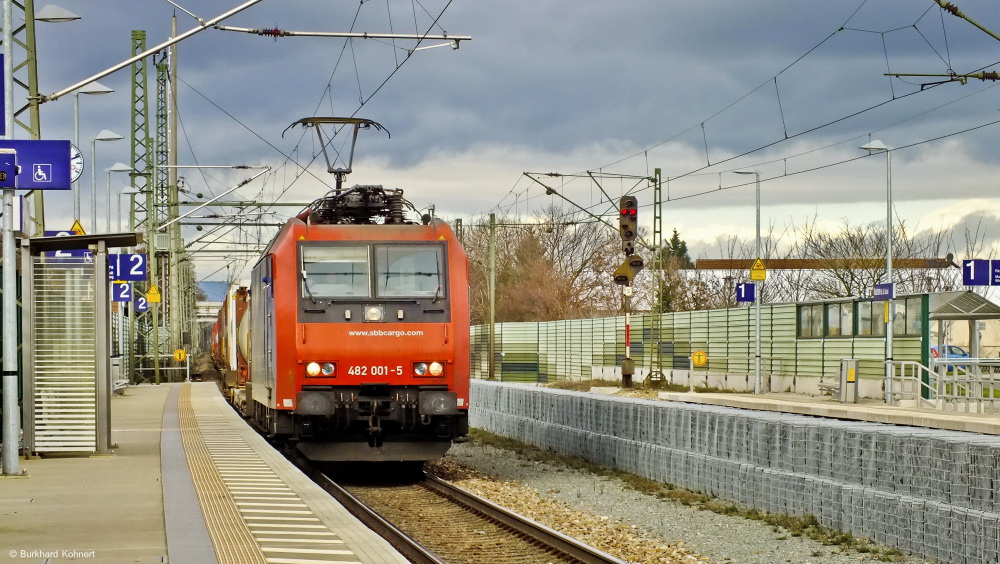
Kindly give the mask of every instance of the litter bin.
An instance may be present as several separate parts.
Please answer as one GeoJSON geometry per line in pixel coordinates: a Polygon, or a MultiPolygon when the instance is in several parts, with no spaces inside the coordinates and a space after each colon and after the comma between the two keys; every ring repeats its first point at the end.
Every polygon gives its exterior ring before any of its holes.
{"type": "Polygon", "coordinates": [[[849,400],[853,403],[858,403],[859,399],[858,377],[859,359],[841,359],[841,368],[839,398],[841,403],[845,403],[849,400]]]}

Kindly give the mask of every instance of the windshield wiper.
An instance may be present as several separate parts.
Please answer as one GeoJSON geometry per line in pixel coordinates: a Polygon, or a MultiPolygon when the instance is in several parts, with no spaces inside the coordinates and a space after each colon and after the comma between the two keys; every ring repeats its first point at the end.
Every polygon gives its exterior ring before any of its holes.
{"type": "MultiPolygon", "coordinates": [[[[308,279],[306,270],[301,270],[300,272],[303,283],[303,287],[305,290],[309,298],[314,304],[318,303],[311,291],[308,279]]],[[[317,312],[317,310],[308,310],[313,312],[317,312]]],[[[321,311],[325,312],[325,308],[321,311]]]]}

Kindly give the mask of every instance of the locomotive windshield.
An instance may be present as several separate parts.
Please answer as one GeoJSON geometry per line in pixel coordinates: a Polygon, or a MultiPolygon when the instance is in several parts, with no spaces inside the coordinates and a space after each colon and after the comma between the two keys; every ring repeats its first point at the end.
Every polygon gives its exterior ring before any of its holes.
{"type": "Polygon", "coordinates": [[[303,246],[302,251],[303,294],[307,296],[336,298],[355,297],[370,297],[369,266],[369,250],[367,246],[303,246]]]}
{"type": "Polygon", "coordinates": [[[443,248],[437,245],[403,245],[399,246],[375,246],[376,266],[376,296],[381,297],[444,297],[443,248]]]}
{"type": "Polygon", "coordinates": [[[443,246],[435,244],[385,245],[376,244],[371,247],[367,245],[301,245],[301,296],[306,299],[333,298],[369,298],[373,296],[380,298],[444,298],[446,285],[443,246]]]}

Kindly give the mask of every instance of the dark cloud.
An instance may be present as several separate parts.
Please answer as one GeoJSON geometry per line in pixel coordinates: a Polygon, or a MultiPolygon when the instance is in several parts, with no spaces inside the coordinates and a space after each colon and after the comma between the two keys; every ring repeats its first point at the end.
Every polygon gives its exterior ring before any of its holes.
{"type": "MultiPolygon", "coordinates": [[[[773,205],[877,203],[883,197],[880,160],[829,167],[858,155],[869,134],[898,148],[1000,120],[994,83],[927,85],[936,78],[888,78],[886,72],[937,73],[991,70],[1000,58],[1000,43],[927,0],[810,2],[711,0],[683,3],[642,0],[611,2],[433,0],[420,2],[351,3],[308,0],[265,0],[227,21],[225,25],[305,31],[423,31],[447,4],[448,8],[432,32],[473,36],[457,52],[445,47],[407,53],[408,42],[311,38],[274,38],[208,29],[179,44],[180,160],[208,164],[266,163],[279,168],[287,156],[306,164],[319,154],[314,139],[298,130],[280,135],[289,124],[303,116],[358,115],[383,123],[392,135],[365,133],[358,153],[398,183],[404,174],[468,175],[436,182],[439,186],[468,185],[475,198],[452,198],[446,206],[455,214],[480,212],[516,191],[521,173],[529,167],[569,173],[592,169],[642,175],[655,165],[672,177],[672,198],[717,190],[710,195],[675,200],[670,207],[695,212],[751,205],[753,189],[721,189],[747,180],[730,174],[736,168],[758,168],[766,178],[763,197],[773,205]]],[[[167,39],[175,12],[180,33],[198,24],[164,0],[62,0],[59,5],[84,17],[76,23],[38,25],[39,75],[43,93],[52,93],[132,55],[131,30],[146,30],[148,47],[167,39]]],[[[990,197],[983,179],[996,164],[1000,129],[995,126],[892,154],[899,199],[990,197]]],[[[131,76],[127,70],[100,80],[118,92],[107,96],[80,96],[81,147],[89,157],[89,139],[102,128],[129,136],[131,76]]],[[[43,135],[51,139],[72,136],[73,95],[42,105],[43,135]]],[[[989,0],[963,0],[961,9],[989,29],[1000,30],[1000,6],[989,0]]],[[[98,169],[129,159],[127,141],[98,145],[98,169]]],[[[237,6],[240,0],[203,0],[183,6],[205,19],[237,6]]],[[[305,200],[306,183],[300,180],[290,193],[305,200]]],[[[446,196],[430,188],[428,201],[446,202],[446,196]]],[[[433,179],[413,179],[415,185],[433,186],[433,179]]],[[[330,181],[320,166],[312,167],[317,176],[330,181]]],[[[55,200],[50,214],[65,209],[55,200]]]]}

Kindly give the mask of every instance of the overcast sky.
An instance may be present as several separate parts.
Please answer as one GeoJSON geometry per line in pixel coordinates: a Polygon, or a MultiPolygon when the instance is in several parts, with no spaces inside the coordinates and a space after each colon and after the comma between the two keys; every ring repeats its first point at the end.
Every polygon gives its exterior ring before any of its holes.
{"type": "MultiPolygon", "coordinates": [[[[265,0],[226,21],[223,25],[296,31],[425,33],[473,36],[457,50],[445,47],[408,52],[415,42],[296,37],[273,38],[209,29],[179,44],[179,163],[209,165],[270,165],[276,172],[239,190],[240,198],[302,202],[317,198],[333,183],[320,164],[311,132],[284,129],[302,116],[358,116],[378,121],[391,133],[362,132],[349,185],[360,183],[402,188],[418,209],[434,205],[439,216],[471,222],[490,212],[525,215],[558,200],[522,173],[562,173],[538,178],[581,207],[610,214],[613,206],[585,173],[592,171],[612,200],[629,191],[638,193],[645,225],[651,223],[652,192],[641,178],[660,168],[665,178],[664,229],[677,229],[697,257],[718,257],[717,239],[732,234],[753,238],[754,177],[733,174],[734,169],[760,171],[762,222],[781,232],[813,220],[825,226],[885,221],[886,157],[858,149],[873,138],[898,149],[891,155],[894,211],[914,230],[980,223],[992,244],[1000,237],[1000,198],[997,180],[1000,102],[995,82],[944,83],[935,77],[889,78],[884,73],[947,74],[998,70],[1000,41],[926,0],[830,0],[823,2],[708,0],[688,3],[638,0],[620,2],[574,1],[369,0],[363,3],[327,0],[265,0]]],[[[59,5],[83,17],[73,23],[37,24],[40,90],[54,93],[131,56],[131,30],[146,29],[148,48],[169,38],[171,14],[176,13],[179,33],[197,26],[197,21],[164,0],[61,0],[59,5]]],[[[130,75],[127,70],[99,80],[117,93],[80,97],[81,149],[90,164],[90,140],[103,128],[130,137],[130,75]]],[[[42,135],[48,139],[73,138],[73,95],[42,104],[42,135]]],[[[192,191],[217,195],[248,176],[247,171],[183,171],[192,191]]],[[[129,141],[97,143],[98,191],[102,219],[107,166],[129,160],[129,141]]],[[[958,7],[983,26],[1000,34],[1000,4],[986,0],[961,0],[958,7]]],[[[68,228],[73,218],[69,192],[46,198],[48,229],[68,228]]],[[[203,20],[213,18],[241,4],[236,0],[177,2],[203,20]]],[[[234,273],[199,262],[199,275],[223,280],[234,273]]],[[[84,202],[90,202],[89,168],[81,180],[84,202]]],[[[279,207],[269,221],[280,221],[294,210],[279,207]]],[[[115,194],[126,180],[113,175],[115,194]]],[[[92,231],[86,203],[83,226],[92,231]]]]}

